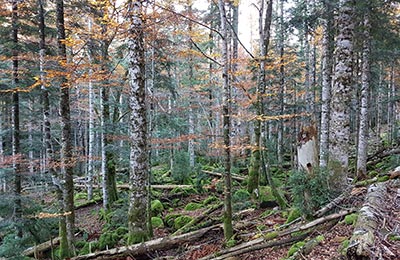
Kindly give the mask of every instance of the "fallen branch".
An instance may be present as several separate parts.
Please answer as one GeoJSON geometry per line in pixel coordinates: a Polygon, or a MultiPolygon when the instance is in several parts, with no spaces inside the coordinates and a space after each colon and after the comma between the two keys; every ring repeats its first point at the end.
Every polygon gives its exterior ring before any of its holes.
{"type": "MultiPolygon", "coordinates": [[[[246,248],[250,247],[254,248],[255,245],[274,239],[294,233],[300,231],[304,231],[316,226],[324,223],[347,215],[355,211],[357,209],[351,208],[352,209],[345,210],[326,216],[317,219],[308,223],[302,225],[278,232],[277,231],[263,234],[264,236],[260,238],[256,239],[237,245],[237,246],[220,251],[219,254],[224,255],[238,251],[241,252],[246,248]]],[[[210,255],[205,257],[201,258],[201,260],[214,259],[214,255],[210,255]]]]}
{"type": "Polygon", "coordinates": [[[129,246],[125,246],[97,252],[85,255],[83,255],[71,258],[71,260],[92,259],[110,259],[118,257],[129,256],[133,257],[134,256],[142,255],[146,254],[155,250],[167,249],[179,244],[186,243],[192,241],[201,237],[209,231],[215,228],[219,228],[222,226],[220,224],[205,228],[178,236],[173,236],[160,238],[129,246]]]}
{"type": "Polygon", "coordinates": [[[189,229],[201,221],[205,218],[209,216],[210,214],[223,206],[223,204],[222,202],[215,205],[213,205],[210,207],[202,214],[193,219],[188,223],[179,229],[175,232],[173,233],[174,237],[175,235],[179,235],[188,231],[189,231],[189,229]]]}
{"type": "Polygon", "coordinates": [[[37,245],[26,249],[21,253],[25,256],[32,256],[37,253],[49,250],[52,247],[59,244],[60,242],[60,237],[58,237],[53,239],[37,245]]]}
{"type": "Polygon", "coordinates": [[[388,182],[382,183],[377,183],[370,186],[366,195],[364,203],[362,207],[359,211],[359,215],[357,221],[353,234],[350,240],[350,244],[347,250],[347,255],[348,259],[371,259],[373,258],[371,254],[374,250],[373,249],[375,242],[375,231],[377,230],[380,219],[380,211],[383,204],[387,193],[387,188],[386,186],[388,182]]]}
{"type": "Polygon", "coordinates": [[[354,187],[350,186],[338,197],[314,213],[314,217],[320,217],[322,216],[329,211],[334,208],[338,205],[345,199],[349,196],[353,188],[354,187]]]}
{"type": "MultiPolygon", "coordinates": [[[[217,176],[222,178],[224,176],[220,173],[204,170],[202,170],[202,172],[207,174],[217,176]]],[[[230,176],[232,177],[232,179],[239,181],[243,181],[247,178],[241,176],[235,175],[230,176]]]]}
{"type": "MultiPolygon", "coordinates": [[[[192,185],[151,185],[151,188],[156,189],[171,189],[171,190],[176,188],[180,188],[184,189],[187,188],[191,188],[194,186],[192,185]]],[[[129,189],[129,184],[119,184],[118,183],[117,188],[122,189],[129,189]]],[[[86,185],[84,184],[75,184],[74,187],[79,188],[86,188],[86,185]]]]}

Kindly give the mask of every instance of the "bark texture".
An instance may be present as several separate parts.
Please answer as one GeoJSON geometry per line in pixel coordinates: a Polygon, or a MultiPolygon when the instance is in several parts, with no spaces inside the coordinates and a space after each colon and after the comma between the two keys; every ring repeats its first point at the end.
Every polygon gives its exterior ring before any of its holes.
{"type": "Polygon", "coordinates": [[[146,241],[149,237],[148,215],[149,171],[147,133],[147,129],[145,93],[145,71],[144,40],[143,29],[144,25],[143,14],[143,5],[144,1],[129,1],[128,6],[128,12],[130,21],[128,45],[128,62],[129,84],[130,88],[129,105],[131,111],[130,124],[130,146],[131,144],[129,181],[130,187],[130,202],[128,216],[129,236],[128,243],[131,244],[146,241]]]}
{"type": "Polygon", "coordinates": [[[334,75],[334,82],[332,92],[331,108],[330,135],[329,139],[330,145],[330,154],[329,158],[331,174],[331,187],[335,190],[339,192],[343,191],[347,185],[347,176],[350,140],[350,105],[352,90],[352,79],[353,65],[352,61],[353,49],[353,32],[354,28],[353,19],[353,1],[349,0],[340,0],[340,10],[337,22],[338,26],[338,34],[336,44],[335,56],[336,60],[334,75]]]}

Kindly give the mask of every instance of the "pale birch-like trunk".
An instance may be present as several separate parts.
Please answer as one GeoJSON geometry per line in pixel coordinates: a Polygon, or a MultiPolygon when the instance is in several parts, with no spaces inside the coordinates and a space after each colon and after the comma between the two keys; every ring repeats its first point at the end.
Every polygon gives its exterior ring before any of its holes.
{"type": "MultiPolygon", "coordinates": [[[[87,199],[90,200],[93,198],[93,181],[95,166],[94,168],[95,146],[95,114],[94,107],[95,95],[93,87],[92,79],[91,79],[93,71],[92,68],[89,68],[88,85],[88,93],[89,111],[88,136],[88,157],[87,180],[87,199]]],[[[90,18],[88,22],[89,24],[89,33],[91,33],[91,22],[90,18]]],[[[89,53],[89,62],[92,62],[91,56],[89,53]]]]}
{"type": "MultiPolygon", "coordinates": [[[[189,137],[188,144],[189,166],[194,169],[195,163],[195,142],[194,138],[195,128],[194,115],[192,98],[193,100],[194,96],[193,96],[191,97],[190,98],[189,104],[188,119],[188,131],[189,137]]],[[[189,58],[189,90],[192,94],[193,89],[194,73],[193,68],[194,64],[192,55],[189,58]]],[[[188,0],[187,5],[188,3],[188,10],[189,16],[193,16],[192,9],[192,1],[188,0]]],[[[189,33],[189,37],[192,37],[193,30],[192,27],[192,23],[190,20],[189,23],[188,27],[189,33]]],[[[189,40],[189,49],[192,50],[193,48],[192,43],[190,38],[189,40]]]]}
{"type": "Polygon", "coordinates": [[[337,22],[338,26],[338,34],[336,42],[336,46],[335,55],[336,61],[334,73],[334,82],[332,92],[331,107],[330,138],[329,136],[330,146],[330,152],[329,161],[331,173],[330,179],[332,188],[338,192],[343,191],[347,185],[347,176],[350,139],[350,104],[353,84],[352,79],[353,63],[352,65],[353,47],[353,32],[354,28],[353,17],[353,4],[351,0],[340,0],[340,8],[337,22]]]}
{"type": "MultiPolygon", "coordinates": [[[[70,92],[68,80],[66,76],[60,76],[60,104],[61,126],[61,162],[63,175],[63,182],[62,186],[63,196],[63,210],[66,214],[66,216],[60,218],[63,223],[65,221],[65,229],[63,224],[60,227],[60,236],[62,239],[61,243],[64,243],[65,249],[64,247],[60,253],[61,257],[68,257],[74,254],[74,235],[75,223],[74,200],[73,173],[72,150],[71,114],[70,109],[70,92]],[[67,241],[62,241],[65,237],[64,231],[66,234],[67,241]]],[[[66,37],[64,19],[64,4],[63,0],[56,0],[56,19],[58,51],[59,58],[62,62],[59,69],[65,72],[65,68],[62,64],[67,62],[66,48],[65,41],[66,37]]]]}
{"type": "Polygon", "coordinates": [[[29,150],[28,154],[29,162],[29,167],[28,165],[30,175],[32,176],[34,173],[34,157],[33,146],[34,148],[33,141],[33,123],[32,123],[34,119],[33,116],[34,111],[33,106],[33,102],[31,98],[28,99],[28,103],[29,117],[30,117],[27,123],[28,131],[28,136],[29,150]]]}
{"type": "MultiPolygon", "coordinates": [[[[1,174],[0,177],[0,192],[6,192],[7,187],[6,184],[6,179],[4,174],[1,174]]],[[[4,149],[3,142],[4,142],[2,134],[0,134],[0,166],[3,162],[4,158],[4,149]]],[[[3,131],[3,110],[4,112],[3,105],[3,101],[0,100],[0,132],[2,133],[3,131]]]]}
{"type": "Polygon", "coordinates": [[[371,41],[370,32],[370,24],[369,9],[364,15],[364,19],[363,23],[364,27],[363,38],[362,68],[362,73],[361,80],[362,78],[361,89],[361,101],[359,126],[358,137],[357,162],[357,177],[361,179],[366,177],[366,172],[368,141],[368,110],[369,98],[370,72],[370,39],[371,41]]]}
{"type": "Polygon", "coordinates": [[[129,106],[131,110],[130,125],[130,143],[131,147],[130,158],[130,172],[129,176],[130,192],[129,196],[130,200],[128,216],[128,224],[129,234],[128,243],[131,244],[141,242],[148,240],[150,234],[149,229],[148,216],[149,182],[149,165],[147,137],[147,133],[145,81],[144,33],[143,29],[144,25],[143,16],[144,8],[143,6],[144,1],[128,1],[128,14],[130,21],[128,40],[128,67],[130,92],[129,101],[129,106]]]}
{"type": "Polygon", "coordinates": [[[223,82],[222,106],[224,151],[224,177],[225,181],[224,194],[224,215],[223,219],[224,223],[224,237],[227,242],[233,235],[232,215],[231,172],[231,140],[230,136],[231,132],[230,107],[231,97],[229,79],[229,66],[228,39],[227,17],[226,16],[225,4],[223,0],[219,0],[218,4],[220,12],[221,29],[222,41],[222,48],[223,70],[222,74],[223,82]]]}
{"type": "Polygon", "coordinates": [[[325,0],[323,3],[325,12],[325,17],[323,21],[322,56],[322,79],[321,102],[321,108],[320,131],[320,141],[319,154],[320,162],[319,164],[321,168],[326,168],[328,163],[329,147],[329,131],[330,109],[331,92],[332,60],[332,49],[333,39],[331,29],[333,25],[333,18],[332,7],[330,1],[325,0]]]}

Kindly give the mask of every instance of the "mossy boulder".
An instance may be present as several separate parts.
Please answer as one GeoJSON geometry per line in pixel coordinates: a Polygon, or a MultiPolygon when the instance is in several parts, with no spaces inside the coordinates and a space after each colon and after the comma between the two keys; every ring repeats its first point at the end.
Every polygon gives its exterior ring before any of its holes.
{"type": "Polygon", "coordinates": [[[155,228],[162,228],[164,227],[164,223],[162,219],[159,217],[152,217],[151,219],[152,227],[155,228]]]}
{"type": "Polygon", "coordinates": [[[234,211],[235,210],[242,210],[251,206],[252,205],[251,194],[246,190],[248,189],[239,189],[233,194],[232,198],[234,211]]]}
{"type": "Polygon", "coordinates": [[[185,215],[184,215],[177,217],[174,221],[174,227],[177,231],[179,229],[188,223],[193,219],[192,217],[185,215]]]}
{"type": "Polygon", "coordinates": [[[187,204],[184,209],[188,211],[193,211],[198,209],[202,207],[203,205],[199,203],[191,202],[187,204]]]}
{"type": "Polygon", "coordinates": [[[153,216],[157,216],[163,212],[164,211],[164,207],[160,200],[153,200],[151,203],[151,211],[153,216]]]}

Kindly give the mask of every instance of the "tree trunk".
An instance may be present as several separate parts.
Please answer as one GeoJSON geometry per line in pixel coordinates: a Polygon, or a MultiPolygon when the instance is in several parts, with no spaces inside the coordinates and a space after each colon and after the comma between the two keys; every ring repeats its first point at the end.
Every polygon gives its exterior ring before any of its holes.
{"type": "Polygon", "coordinates": [[[323,21],[322,58],[322,79],[321,102],[321,108],[320,131],[320,148],[319,152],[320,162],[320,167],[323,168],[327,167],[328,162],[329,148],[329,129],[330,111],[331,89],[332,60],[332,52],[333,34],[331,30],[333,25],[332,16],[333,18],[332,10],[331,1],[324,0],[323,4],[325,11],[325,17],[323,21]]]}
{"type": "MultiPolygon", "coordinates": [[[[88,90],[89,112],[88,110],[89,115],[88,132],[89,132],[88,139],[88,153],[87,176],[87,199],[90,200],[93,198],[93,182],[94,170],[95,170],[94,166],[94,162],[95,154],[94,155],[95,147],[95,113],[94,108],[95,96],[95,92],[94,92],[92,79],[93,69],[89,66],[88,83],[88,90]]],[[[88,20],[88,27],[90,38],[92,36],[92,21],[90,17],[88,20]]],[[[93,60],[92,55],[93,50],[88,50],[88,58],[90,65],[93,64],[93,60]]],[[[93,48],[92,39],[90,39],[88,44],[88,48],[93,48]]]]}
{"type": "Polygon", "coordinates": [[[225,170],[224,175],[225,180],[224,195],[224,237],[227,242],[233,235],[232,216],[231,171],[231,141],[230,137],[231,131],[230,110],[231,104],[231,92],[229,80],[229,70],[228,37],[227,21],[225,8],[225,4],[223,0],[219,0],[218,4],[220,12],[221,29],[222,39],[222,48],[223,70],[222,74],[223,80],[222,110],[223,122],[224,159],[224,166],[225,170]]]}
{"type": "MultiPolygon", "coordinates": [[[[62,257],[68,257],[73,255],[74,247],[73,245],[74,241],[75,215],[74,210],[74,198],[73,175],[72,144],[71,122],[70,101],[69,90],[70,85],[66,76],[62,75],[60,78],[60,104],[61,126],[62,131],[61,134],[61,162],[63,175],[64,175],[62,187],[63,195],[63,212],[68,213],[65,217],[61,217],[60,236],[62,245],[68,245],[67,252],[60,252],[62,257]],[[68,239],[65,242],[65,232],[68,239]],[[65,222],[65,229],[64,226],[64,220],[65,222]]],[[[61,71],[65,71],[65,67],[63,66],[67,61],[65,39],[66,39],[64,23],[64,4],[63,0],[56,0],[56,22],[57,30],[58,54],[61,61],[60,68],[61,71]]]]}
{"type": "MultiPolygon", "coordinates": [[[[280,57],[279,74],[279,114],[283,116],[285,109],[285,68],[284,53],[285,36],[284,13],[284,0],[280,0],[280,4],[279,6],[280,12],[279,23],[279,53],[280,57]]],[[[282,165],[283,161],[284,143],[283,144],[284,130],[284,119],[278,121],[278,132],[277,149],[277,153],[278,165],[282,165]]]]}
{"type": "Polygon", "coordinates": [[[371,27],[369,19],[369,8],[364,14],[364,22],[363,43],[362,66],[362,73],[361,100],[360,117],[358,137],[357,170],[357,178],[362,179],[366,178],[367,169],[366,171],[367,158],[368,140],[368,99],[370,80],[370,29],[371,27]]]}
{"type": "Polygon", "coordinates": [[[12,155],[13,159],[14,179],[14,219],[16,223],[17,232],[17,236],[21,238],[22,236],[22,227],[20,223],[22,215],[21,188],[22,178],[21,173],[21,164],[20,131],[20,115],[19,92],[18,93],[19,85],[19,60],[18,56],[19,54],[18,49],[19,49],[18,45],[19,41],[18,36],[18,1],[12,1],[12,40],[13,44],[12,55],[12,86],[14,89],[12,93],[12,113],[11,117],[12,131],[12,155]]]}
{"type": "Polygon", "coordinates": [[[330,183],[332,189],[340,193],[347,187],[347,176],[349,152],[349,144],[351,140],[350,135],[350,103],[352,91],[352,74],[353,66],[352,62],[353,44],[353,32],[354,28],[353,17],[353,8],[351,0],[340,0],[340,10],[338,20],[338,33],[336,45],[336,63],[334,75],[334,82],[332,91],[333,95],[331,102],[331,120],[330,124],[331,134],[329,139],[330,145],[329,167],[331,172],[330,183]]]}
{"type": "Polygon", "coordinates": [[[261,2],[261,6],[259,10],[259,27],[260,43],[259,41],[260,50],[258,78],[257,88],[256,92],[257,98],[255,106],[257,110],[257,115],[258,117],[255,123],[254,132],[254,142],[251,155],[250,162],[249,172],[248,191],[253,194],[256,189],[257,191],[259,184],[259,179],[261,168],[261,161],[262,137],[261,133],[263,124],[261,118],[264,113],[264,109],[263,105],[264,99],[263,97],[265,93],[265,65],[268,49],[270,37],[270,30],[272,18],[272,5],[273,1],[272,0],[268,2],[267,10],[265,12],[265,18],[263,18],[264,10],[264,1],[261,2]]]}
{"type": "Polygon", "coordinates": [[[144,23],[142,14],[144,13],[143,0],[137,1],[129,1],[128,6],[130,23],[128,45],[128,65],[130,93],[129,106],[131,110],[130,125],[130,140],[131,144],[130,161],[130,173],[129,177],[130,189],[130,202],[128,216],[128,224],[129,234],[128,243],[131,244],[141,242],[148,240],[149,236],[148,210],[149,178],[148,146],[147,141],[147,129],[145,93],[145,68],[144,45],[144,23]]]}

